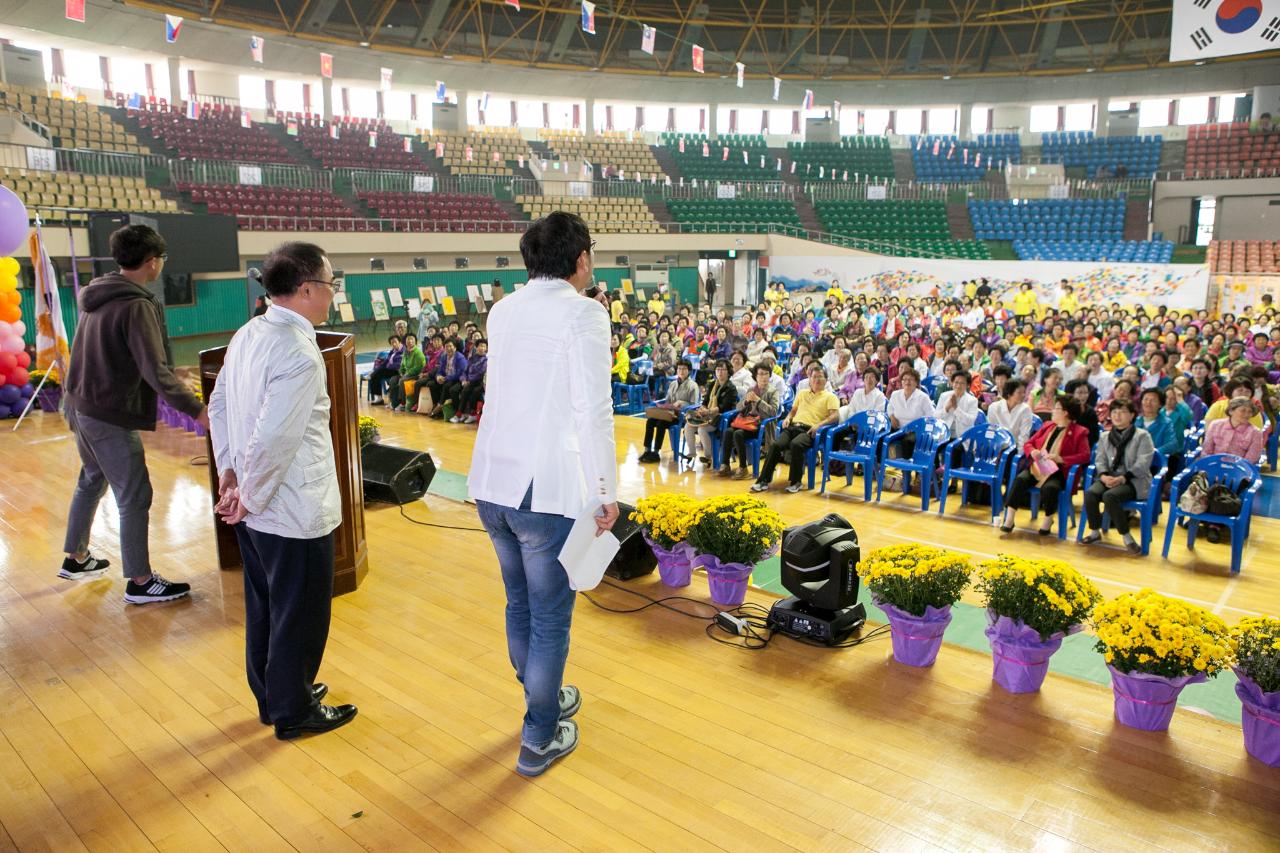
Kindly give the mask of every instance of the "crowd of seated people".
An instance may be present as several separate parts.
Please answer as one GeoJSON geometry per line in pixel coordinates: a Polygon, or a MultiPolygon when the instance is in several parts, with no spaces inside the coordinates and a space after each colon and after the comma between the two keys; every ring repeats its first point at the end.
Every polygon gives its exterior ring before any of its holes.
{"type": "MultiPolygon", "coordinates": [[[[1043,304],[1029,286],[1006,300],[975,282],[963,288],[963,298],[875,298],[836,290],[797,297],[771,283],[764,302],[741,313],[696,308],[674,313],[614,306],[613,378],[666,389],[655,405],[685,414],[684,457],[709,462],[712,435],[723,426],[719,475],[747,478],[746,442],[756,433],[723,423],[718,414],[747,412],[744,427],[782,413],[768,434],[754,491],[768,489],[777,464],[790,462],[789,493],[804,489],[802,474],[818,430],[868,410],[886,411],[894,431],[921,417],[937,418],[956,439],[982,420],[1010,431],[1024,462],[1012,480],[1001,528],[1012,531],[1017,510],[1029,506],[1031,492],[1038,489],[1041,506],[1053,505],[1073,468],[1094,464],[1097,473],[1086,491],[1082,474],[1069,483],[1073,492],[1084,492],[1089,544],[1102,537],[1101,512],[1131,551],[1139,549],[1121,504],[1146,497],[1153,451],[1169,466],[1164,488],[1185,463],[1186,453],[1231,450],[1259,467],[1280,406],[1280,322],[1269,298],[1243,315],[1210,319],[1208,312],[1113,304],[1079,305],[1064,287],[1066,308],[1043,304]],[[632,364],[647,361],[649,376],[636,376],[632,364]]],[[[663,440],[672,421],[648,418],[642,462],[659,462],[663,440]]],[[[1039,532],[1049,534],[1052,513],[1045,513],[1039,532]]]]}
{"type": "Polygon", "coordinates": [[[482,411],[487,370],[487,342],[475,324],[469,321],[464,325],[455,320],[440,328],[432,324],[423,329],[424,346],[420,346],[418,336],[407,331],[405,320],[397,320],[394,333],[388,339],[389,349],[378,354],[368,378],[368,400],[371,405],[384,405],[396,412],[414,412],[442,420],[447,410],[453,413],[448,417],[449,423],[476,424],[482,411]]]}

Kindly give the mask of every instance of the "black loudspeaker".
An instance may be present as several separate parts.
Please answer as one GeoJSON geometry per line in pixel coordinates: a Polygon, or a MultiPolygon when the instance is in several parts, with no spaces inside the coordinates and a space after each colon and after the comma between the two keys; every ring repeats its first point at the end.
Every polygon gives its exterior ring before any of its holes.
{"type": "Polygon", "coordinates": [[[425,494],[436,471],[433,461],[428,453],[376,443],[372,443],[362,448],[361,453],[364,492],[366,501],[379,501],[395,504],[405,504],[419,499],[425,494]]]}
{"type": "Polygon", "coordinates": [[[608,576],[622,580],[626,580],[652,573],[656,567],[656,558],[651,549],[644,540],[639,527],[629,516],[635,511],[635,506],[618,502],[619,516],[612,530],[620,543],[620,549],[606,570],[608,576]]]}

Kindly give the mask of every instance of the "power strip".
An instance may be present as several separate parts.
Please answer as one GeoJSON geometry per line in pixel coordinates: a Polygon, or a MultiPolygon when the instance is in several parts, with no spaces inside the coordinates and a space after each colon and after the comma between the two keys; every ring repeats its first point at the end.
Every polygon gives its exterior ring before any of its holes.
{"type": "Polygon", "coordinates": [[[717,613],[714,618],[716,625],[728,633],[738,636],[747,636],[748,632],[748,625],[744,620],[729,613],[721,611],[717,613]]]}

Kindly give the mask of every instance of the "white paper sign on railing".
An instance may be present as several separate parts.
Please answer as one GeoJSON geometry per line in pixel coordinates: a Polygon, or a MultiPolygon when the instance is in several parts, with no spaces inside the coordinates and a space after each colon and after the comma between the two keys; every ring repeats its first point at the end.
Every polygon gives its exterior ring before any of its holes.
{"type": "Polygon", "coordinates": [[[1069,198],[1069,187],[1065,184],[1055,184],[1048,187],[1048,197],[1051,199],[1065,199],[1069,198]]]}
{"type": "Polygon", "coordinates": [[[427,193],[434,191],[435,180],[434,176],[413,174],[412,187],[414,192],[427,193]]]}
{"type": "Polygon", "coordinates": [[[869,200],[885,200],[887,197],[887,187],[884,185],[877,185],[869,184],[866,188],[866,198],[869,200]]]}
{"type": "Polygon", "coordinates": [[[729,183],[721,183],[717,185],[716,194],[718,199],[736,199],[737,193],[737,189],[736,185],[729,183]]]}
{"type": "Polygon", "coordinates": [[[260,186],[262,183],[262,170],[261,166],[241,165],[238,168],[238,182],[242,185],[260,186]]]}
{"type": "Polygon", "coordinates": [[[49,148],[28,147],[26,150],[27,156],[27,169],[46,171],[56,171],[56,155],[53,149],[49,148]]]}
{"type": "Polygon", "coordinates": [[[572,181],[567,184],[568,196],[575,197],[583,198],[591,196],[592,182],[572,181]]]}

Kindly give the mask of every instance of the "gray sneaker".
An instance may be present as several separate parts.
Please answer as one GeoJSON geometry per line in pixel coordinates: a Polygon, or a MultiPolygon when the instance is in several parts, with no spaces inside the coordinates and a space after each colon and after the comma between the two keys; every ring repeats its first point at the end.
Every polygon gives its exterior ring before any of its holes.
{"type": "Polygon", "coordinates": [[[541,748],[522,742],[516,768],[518,773],[527,777],[539,776],[548,769],[552,763],[572,752],[578,744],[578,733],[577,724],[570,719],[558,722],[555,736],[549,744],[541,748]]]}
{"type": "Polygon", "coordinates": [[[579,689],[575,686],[567,685],[559,689],[558,697],[560,713],[560,719],[565,720],[574,716],[580,708],[582,703],[582,698],[579,689]]]}

